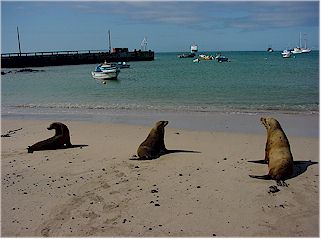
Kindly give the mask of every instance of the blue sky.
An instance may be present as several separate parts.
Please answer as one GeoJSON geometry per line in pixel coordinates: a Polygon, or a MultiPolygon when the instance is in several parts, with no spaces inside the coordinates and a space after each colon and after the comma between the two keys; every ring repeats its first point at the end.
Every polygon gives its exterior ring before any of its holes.
{"type": "Polygon", "coordinates": [[[189,51],[191,43],[197,43],[200,51],[249,50],[265,50],[270,46],[277,50],[296,47],[299,43],[299,32],[306,33],[308,40],[308,46],[319,50],[319,1],[293,1],[272,1],[268,2],[254,1],[249,2],[207,1],[202,2],[190,1],[186,2],[178,1],[122,1],[108,2],[104,1],[94,2],[79,1],[65,2],[58,1],[34,2],[21,1],[17,2],[7,1],[1,1],[1,45],[3,53],[12,52],[18,52],[16,27],[19,26],[22,52],[65,50],[108,50],[108,30],[111,30],[112,47],[127,47],[131,50],[140,48],[140,44],[144,37],[147,37],[149,49],[159,52],[189,51]]]}

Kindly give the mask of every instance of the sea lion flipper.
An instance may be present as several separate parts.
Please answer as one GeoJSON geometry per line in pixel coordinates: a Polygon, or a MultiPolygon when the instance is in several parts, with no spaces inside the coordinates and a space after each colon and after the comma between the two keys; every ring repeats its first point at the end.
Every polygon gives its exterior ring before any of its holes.
{"type": "Polygon", "coordinates": [[[285,181],[281,180],[278,180],[276,181],[278,186],[287,187],[288,187],[288,185],[285,181]]]}
{"type": "Polygon", "coordinates": [[[252,178],[256,178],[259,179],[268,180],[272,179],[270,175],[264,175],[260,176],[256,175],[248,175],[252,178]]]}
{"type": "Polygon", "coordinates": [[[128,159],[131,160],[151,160],[156,158],[158,157],[145,157],[147,156],[141,157],[134,156],[128,159]]]}
{"type": "Polygon", "coordinates": [[[27,151],[28,149],[28,153],[33,153],[34,152],[31,146],[28,146],[27,151]]]}
{"type": "Polygon", "coordinates": [[[70,138],[66,143],[66,147],[68,148],[72,147],[72,145],[70,141],[70,138]]]}
{"type": "Polygon", "coordinates": [[[137,155],[133,155],[128,159],[131,160],[138,160],[138,156],[137,155]]]}

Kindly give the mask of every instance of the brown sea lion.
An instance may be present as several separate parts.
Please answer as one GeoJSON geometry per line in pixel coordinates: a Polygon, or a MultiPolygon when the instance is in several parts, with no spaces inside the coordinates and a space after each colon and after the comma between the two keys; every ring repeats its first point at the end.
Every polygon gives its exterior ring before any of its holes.
{"type": "Polygon", "coordinates": [[[250,177],[264,179],[271,179],[276,180],[279,186],[286,186],[284,180],[288,178],[292,175],[293,171],[293,166],[294,164],[289,142],[281,126],[277,120],[273,118],[261,118],[260,120],[267,130],[267,140],[265,150],[265,160],[268,164],[269,171],[268,175],[258,176],[250,175],[250,177]]]}
{"type": "Polygon", "coordinates": [[[33,151],[50,150],[65,148],[71,147],[72,145],[70,141],[70,136],[69,131],[67,126],[62,123],[58,122],[54,122],[46,129],[50,130],[55,129],[55,135],[52,137],[48,139],[38,142],[31,146],[28,146],[28,153],[33,153],[33,151]]]}
{"type": "Polygon", "coordinates": [[[154,159],[159,157],[163,154],[166,153],[167,150],[165,146],[164,139],[165,127],[168,123],[168,121],[157,121],[155,125],[151,130],[145,141],[142,142],[138,148],[137,152],[138,158],[135,160],[145,160],[154,159]]]}

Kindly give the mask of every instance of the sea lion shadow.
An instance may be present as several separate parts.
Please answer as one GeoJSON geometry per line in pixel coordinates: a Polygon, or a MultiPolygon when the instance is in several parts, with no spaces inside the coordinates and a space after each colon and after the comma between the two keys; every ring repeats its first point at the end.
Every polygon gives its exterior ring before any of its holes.
{"type": "MultiPolygon", "coordinates": [[[[32,153],[36,151],[49,151],[58,150],[62,150],[72,148],[81,148],[89,146],[89,145],[84,144],[80,144],[78,145],[64,146],[62,147],[54,148],[40,149],[32,151],[28,151],[28,153],[32,153]]],[[[28,150],[30,149],[28,148],[27,148],[28,150]]]]}
{"type": "MultiPolygon", "coordinates": [[[[308,167],[315,164],[318,164],[318,162],[314,162],[310,160],[302,161],[304,160],[300,160],[298,161],[294,161],[294,166],[292,175],[286,179],[291,179],[296,177],[302,174],[307,171],[308,167]]],[[[262,164],[266,164],[268,163],[264,160],[252,160],[247,162],[262,164]]]]}
{"type": "Polygon", "coordinates": [[[80,144],[78,145],[74,145],[66,146],[54,149],[47,149],[50,150],[57,150],[64,149],[77,148],[81,148],[89,146],[89,145],[82,144],[84,145],[80,144]]]}
{"type": "Polygon", "coordinates": [[[248,162],[262,164],[266,164],[268,163],[264,160],[249,160],[251,161],[246,161],[248,162]]]}
{"type": "Polygon", "coordinates": [[[160,155],[160,156],[174,153],[201,153],[200,151],[188,150],[167,150],[160,155]]]}
{"type": "Polygon", "coordinates": [[[128,159],[131,160],[155,160],[160,158],[161,156],[174,153],[202,153],[198,151],[188,150],[167,150],[162,152],[158,155],[153,157],[145,158],[140,158],[135,155],[134,155],[130,158],[128,159]]]}
{"type": "Polygon", "coordinates": [[[308,161],[294,161],[294,166],[293,173],[288,179],[294,178],[302,174],[307,171],[308,167],[315,164],[318,164],[318,162],[314,162],[310,160],[306,160],[308,161]]]}
{"type": "Polygon", "coordinates": [[[90,145],[82,144],[84,145],[78,144],[80,145],[73,145],[66,147],[66,149],[69,148],[80,148],[89,146],[90,145]]]}

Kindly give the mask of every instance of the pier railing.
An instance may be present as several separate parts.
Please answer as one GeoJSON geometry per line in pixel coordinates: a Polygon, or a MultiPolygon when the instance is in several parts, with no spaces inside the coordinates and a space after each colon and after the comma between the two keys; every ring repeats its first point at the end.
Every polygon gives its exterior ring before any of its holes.
{"type": "Polygon", "coordinates": [[[108,51],[100,50],[78,50],[76,51],[49,51],[35,52],[17,53],[3,53],[2,52],[1,57],[5,57],[22,56],[35,56],[52,55],[59,55],[72,54],[95,53],[109,53],[108,51]]]}

